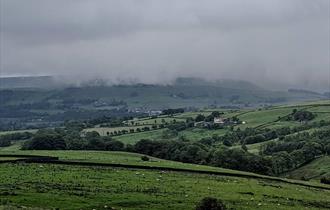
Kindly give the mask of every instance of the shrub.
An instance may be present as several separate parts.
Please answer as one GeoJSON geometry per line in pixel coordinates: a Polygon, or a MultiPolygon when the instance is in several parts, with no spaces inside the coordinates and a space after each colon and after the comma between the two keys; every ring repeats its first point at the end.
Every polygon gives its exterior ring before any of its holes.
{"type": "Polygon", "coordinates": [[[0,147],[6,147],[11,145],[11,141],[7,139],[0,139],[0,147]]]}
{"type": "Polygon", "coordinates": [[[321,183],[326,184],[330,184],[330,177],[322,177],[320,180],[321,183]]]}
{"type": "Polygon", "coordinates": [[[260,134],[253,136],[249,136],[244,139],[244,143],[247,144],[252,144],[266,141],[266,139],[264,135],[260,134]]]}
{"type": "Polygon", "coordinates": [[[197,203],[196,210],[223,210],[227,209],[225,205],[219,200],[215,198],[208,197],[204,197],[198,204],[197,203]]]}
{"type": "Polygon", "coordinates": [[[41,134],[37,135],[31,140],[27,142],[26,143],[23,147],[23,149],[34,150],[61,150],[66,149],[66,143],[62,136],[61,136],[58,134],[41,134]]]}
{"type": "Polygon", "coordinates": [[[150,127],[146,126],[141,129],[144,131],[150,131],[150,127]]]}
{"type": "Polygon", "coordinates": [[[151,159],[149,157],[144,155],[145,156],[141,156],[141,160],[144,161],[149,161],[151,159]]]}
{"type": "Polygon", "coordinates": [[[124,143],[121,142],[116,140],[113,140],[106,142],[105,145],[106,150],[115,151],[120,151],[124,150],[124,145],[125,147],[124,143]]]}
{"type": "Polygon", "coordinates": [[[157,125],[152,125],[152,129],[157,129],[157,125]]]}
{"type": "Polygon", "coordinates": [[[299,110],[301,111],[296,111],[294,112],[293,110],[292,116],[295,121],[307,121],[311,120],[315,118],[315,114],[314,114],[311,112],[303,110],[299,110]]]}

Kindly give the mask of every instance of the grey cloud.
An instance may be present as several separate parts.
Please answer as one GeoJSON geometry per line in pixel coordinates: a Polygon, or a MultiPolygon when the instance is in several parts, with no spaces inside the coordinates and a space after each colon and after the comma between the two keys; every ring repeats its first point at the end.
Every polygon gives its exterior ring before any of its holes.
{"type": "Polygon", "coordinates": [[[249,1],[241,0],[204,1],[184,0],[180,1],[174,0],[164,1],[152,0],[130,1],[100,0],[96,1],[88,0],[59,0],[55,1],[43,0],[20,1],[16,0],[0,0],[1,18],[0,38],[1,42],[1,75],[24,74],[60,74],[72,78],[87,79],[97,77],[113,79],[137,79],[143,82],[167,82],[178,76],[199,76],[207,78],[224,78],[245,79],[262,85],[293,86],[324,90],[329,88],[330,75],[329,64],[329,0],[253,0],[249,1]]]}

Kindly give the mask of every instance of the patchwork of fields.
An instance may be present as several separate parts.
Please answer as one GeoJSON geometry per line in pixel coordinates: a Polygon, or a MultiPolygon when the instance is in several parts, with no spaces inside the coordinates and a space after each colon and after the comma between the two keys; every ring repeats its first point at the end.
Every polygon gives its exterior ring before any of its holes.
{"type": "MultiPolygon", "coordinates": [[[[193,209],[198,201],[205,197],[214,197],[222,200],[229,209],[330,209],[330,187],[318,181],[321,176],[330,174],[329,161],[329,156],[324,156],[283,175],[284,178],[271,177],[240,171],[202,165],[184,163],[151,157],[149,161],[141,160],[142,155],[137,153],[105,151],[40,150],[20,150],[21,140],[8,147],[0,148],[0,155],[38,155],[58,157],[60,161],[67,161],[95,163],[95,166],[87,166],[38,163],[0,163],[0,209],[22,209],[26,208],[37,209],[162,209],[193,209]],[[121,164],[125,167],[96,166],[100,163],[109,164],[121,164]],[[163,167],[169,170],[143,169],[143,167],[163,167]],[[194,172],[174,171],[170,169],[194,170],[194,172]],[[303,176],[313,181],[299,181],[303,176]],[[142,167],[133,169],[133,165],[142,167]]],[[[330,100],[326,103],[309,104],[305,105],[273,107],[254,110],[220,110],[227,117],[236,116],[247,124],[235,125],[233,129],[243,129],[249,127],[276,128],[288,126],[293,127],[301,125],[299,122],[278,120],[291,113],[294,108],[307,110],[316,114],[315,122],[330,119],[330,100]]],[[[135,129],[155,125],[183,121],[189,117],[195,117],[199,114],[209,115],[213,110],[185,113],[157,119],[146,118],[129,121],[128,126],[116,127],[97,127],[84,131],[96,131],[105,137],[110,132],[126,129],[135,129]]],[[[152,130],[125,134],[111,137],[126,144],[133,144],[142,139],[162,140],[167,127],[152,130]]],[[[215,135],[224,136],[231,128],[209,130],[200,128],[189,128],[179,132],[175,139],[185,138],[194,141],[215,135]]],[[[257,154],[263,142],[247,145],[248,151],[257,154]]],[[[17,160],[13,157],[0,157],[0,160],[17,160]]],[[[305,130],[311,132],[316,129],[305,130]]],[[[277,141],[276,138],[269,141],[277,141]]]]}
{"type": "MultiPolygon", "coordinates": [[[[177,122],[183,121],[191,117],[195,117],[200,114],[207,116],[214,111],[224,112],[223,117],[230,117],[237,116],[242,121],[246,122],[246,124],[235,125],[234,129],[241,128],[239,129],[252,128],[268,128],[275,129],[275,128],[300,126],[301,123],[294,121],[290,121],[278,120],[283,118],[291,113],[293,109],[306,110],[316,114],[316,117],[310,122],[318,122],[321,120],[330,120],[330,101],[325,100],[325,101],[295,105],[281,106],[271,107],[259,109],[241,110],[217,109],[207,110],[195,112],[190,112],[157,118],[153,119],[149,118],[145,118],[128,121],[128,126],[118,127],[97,127],[88,129],[84,131],[97,131],[100,135],[105,136],[110,132],[134,129],[141,128],[148,126],[152,131],[146,131],[124,134],[112,137],[115,139],[126,143],[133,144],[141,139],[163,139],[163,133],[165,129],[152,129],[151,125],[161,125],[165,123],[171,124],[173,121],[177,122]]],[[[228,127],[222,129],[210,130],[195,128],[190,128],[179,132],[177,137],[174,139],[178,139],[181,137],[191,140],[196,141],[206,137],[211,137],[215,135],[223,136],[229,129],[228,127]]]]}

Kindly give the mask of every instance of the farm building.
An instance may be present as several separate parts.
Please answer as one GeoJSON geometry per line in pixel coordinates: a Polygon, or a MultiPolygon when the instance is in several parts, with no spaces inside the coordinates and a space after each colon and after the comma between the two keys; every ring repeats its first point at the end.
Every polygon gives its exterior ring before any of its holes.
{"type": "Polygon", "coordinates": [[[213,121],[214,124],[226,124],[224,123],[228,120],[227,119],[220,117],[215,117],[213,121]]]}

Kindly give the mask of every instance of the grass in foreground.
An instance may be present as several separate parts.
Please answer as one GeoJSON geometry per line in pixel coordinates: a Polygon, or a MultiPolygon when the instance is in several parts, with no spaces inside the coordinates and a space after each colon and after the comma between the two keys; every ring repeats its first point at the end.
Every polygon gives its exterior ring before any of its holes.
{"type": "Polygon", "coordinates": [[[33,155],[50,156],[59,157],[60,160],[77,161],[85,162],[104,163],[111,163],[131,165],[152,166],[189,169],[195,170],[216,171],[229,173],[236,174],[252,174],[252,173],[221,168],[202,165],[185,163],[167,160],[150,157],[150,161],[142,161],[141,158],[143,155],[136,153],[123,152],[103,151],[80,151],[58,150],[20,150],[16,151],[0,151],[0,154],[4,155],[7,154],[33,155]]]}
{"type": "Polygon", "coordinates": [[[156,130],[146,131],[144,132],[134,133],[117,136],[112,137],[112,138],[120,141],[124,143],[125,144],[134,144],[140,140],[143,139],[161,139],[162,137],[162,132],[166,129],[158,129],[156,130]]]}
{"type": "Polygon", "coordinates": [[[0,210],[1,205],[5,208],[26,206],[30,207],[71,209],[108,209],[112,207],[120,209],[194,209],[195,203],[207,196],[215,197],[223,200],[229,208],[239,209],[330,209],[330,190],[318,190],[306,187],[274,182],[268,182],[252,179],[183,173],[139,170],[92,167],[67,166],[32,164],[0,164],[0,170],[0,210]]]}
{"type": "Polygon", "coordinates": [[[326,185],[318,183],[313,183],[304,181],[296,180],[292,180],[283,178],[266,176],[249,172],[241,171],[203,165],[184,163],[180,162],[161,159],[150,157],[150,161],[142,161],[141,158],[143,155],[136,153],[123,152],[103,151],[80,151],[58,150],[47,151],[47,150],[22,150],[18,151],[1,151],[0,154],[4,155],[9,154],[32,155],[50,156],[59,157],[59,160],[80,162],[101,163],[119,164],[130,166],[140,166],[161,167],[165,167],[171,169],[185,169],[197,171],[217,172],[231,176],[249,176],[249,177],[265,179],[279,181],[305,185],[326,188],[330,188],[326,185]]]}

